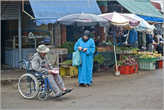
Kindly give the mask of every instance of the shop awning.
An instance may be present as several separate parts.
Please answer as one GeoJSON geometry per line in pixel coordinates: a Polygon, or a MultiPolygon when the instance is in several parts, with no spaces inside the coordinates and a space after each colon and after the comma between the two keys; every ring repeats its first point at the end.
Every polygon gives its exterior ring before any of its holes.
{"type": "Polygon", "coordinates": [[[29,0],[34,14],[35,18],[37,22],[37,25],[52,23],[55,23],[57,19],[66,15],[80,13],[88,13],[97,14],[101,14],[101,12],[97,4],[96,0],[29,0]]]}
{"type": "Polygon", "coordinates": [[[152,22],[160,22],[158,23],[164,22],[164,19],[156,17],[151,17],[149,16],[137,15],[147,21],[152,22]]]}
{"type": "Polygon", "coordinates": [[[157,9],[151,4],[150,0],[117,0],[119,3],[129,11],[132,13],[137,14],[135,15],[140,15],[140,17],[141,17],[148,21],[155,22],[163,22],[164,20],[162,19],[164,19],[162,14],[157,10],[159,9],[157,9]]]}

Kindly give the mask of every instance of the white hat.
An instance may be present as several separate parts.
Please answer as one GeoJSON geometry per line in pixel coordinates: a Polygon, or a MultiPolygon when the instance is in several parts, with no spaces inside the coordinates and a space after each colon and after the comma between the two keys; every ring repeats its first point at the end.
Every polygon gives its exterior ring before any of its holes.
{"type": "Polygon", "coordinates": [[[36,50],[37,52],[42,53],[48,53],[50,50],[47,46],[43,45],[39,45],[37,49],[36,50]]]}

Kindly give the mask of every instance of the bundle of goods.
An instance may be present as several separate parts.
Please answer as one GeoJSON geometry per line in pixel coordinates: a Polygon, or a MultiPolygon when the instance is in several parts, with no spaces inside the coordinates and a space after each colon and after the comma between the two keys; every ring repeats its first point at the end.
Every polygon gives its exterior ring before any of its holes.
{"type": "Polygon", "coordinates": [[[120,70],[120,74],[132,74],[138,72],[138,65],[136,61],[133,57],[128,56],[124,56],[124,59],[118,62],[119,67],[118,68],[119,72],[120,70]]]}
{"type": "Polygon", "coordinates": [[[158,69],[162,69],[163,67],[163,60],[161,59],[157,61],[156,64],[156,68],[158,69]]]}

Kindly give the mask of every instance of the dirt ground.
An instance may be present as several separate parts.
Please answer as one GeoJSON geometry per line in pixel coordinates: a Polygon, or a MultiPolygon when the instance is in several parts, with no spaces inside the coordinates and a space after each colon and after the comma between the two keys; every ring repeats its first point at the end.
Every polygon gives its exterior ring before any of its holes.
{"type": "Polygon", "coordinates": [[[6,85],[2,85],[1,91],[1,95],[2,109],[22,110],[24,109],[31,110],[29,109],[57,110],[164,110],[163,105],[163,89],[164,69],[159,69],[161,70],[149,71],[143,71],[136,74],[130,75],[122,75],[118,77],[113,76],[112,72],[100,73],[96,73],[94,76],[94,82],[92,87],[86,88],[82,88],[77,86],[77,79],[70,79],[68,78],[64,80],[67,87],[70,87],[74,89],[72,93],[64,96],[58,99],[50,98],[48,100],[44,101],[39,101],[38,99],[28,100],[22,98],[18,93],[16,86],[16,84],[6,85]]]}

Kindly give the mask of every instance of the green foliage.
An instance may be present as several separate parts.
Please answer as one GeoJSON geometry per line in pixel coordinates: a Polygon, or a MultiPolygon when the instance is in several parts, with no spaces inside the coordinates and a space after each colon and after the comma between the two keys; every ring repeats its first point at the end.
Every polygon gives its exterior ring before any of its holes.
{"type": "Polygon", "coordinates": [[[99,54],[94,57],[94,62],[96,62],[100,64],[103,64],[105,59],[104,58],[101,54],[99,54]]]}
{"type": "Polygon", "coordinates": [[[118,61],[118,65],[123,65],[124,64],[123,61],[119,60],[121,61],[118,61]]]}
{"type": "Polygon", "coordinates": [[[61,48],[67,48],[68,49],[68,53],[73,53],[74,49],[74,42],[64,42],[66,43],[62,44],[61,48]]]}
{"type": "Polygon", "coordinates": [[[72,64],[72,60],[67,60],[63,62],[62,63],[62,64],[67,65],[71,65],[72,64]]]}
{"type": "Polygon", "coordinates": [[[111,41],[109,41],[105,43],[107,44],[106,45],[110,46],[114,46],[113,45],[111,41]]]}

